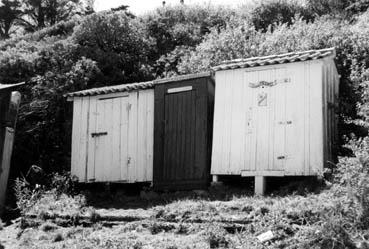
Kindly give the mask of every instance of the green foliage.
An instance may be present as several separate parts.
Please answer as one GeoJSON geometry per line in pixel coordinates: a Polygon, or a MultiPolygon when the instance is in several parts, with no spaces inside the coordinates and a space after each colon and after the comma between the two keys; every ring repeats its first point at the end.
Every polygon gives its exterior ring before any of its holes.
{"type": "Polygon", "coordinates": [[[5,39],[9,37],[12,31],[14,31],[13,26],[14,23],[21,17],[22,13],[20,9],[21,3],[17,0],[13,1],[9,0],[2,0],[0,6],[0,40],[1,38],[5,39]]]}
{"type": "Polygon", "coordinates": [[[285,23],[292,24],[294,18],[297,16],[303,17],[306,20],[313,20],[313,14],[304,6],[296,0],[291,1],[285,0],[269,0],[267,1],[259,1],[257,5],[253,9],[251,13],[251,21],[257,30],[261,30],[265,31],[271,26],[278,23],[285,23]]]}
{"type": "Polygon", "coordinates": [[[349,200],[355,201],[360,204],[360,209],[356,210],[359,223],[364,227],[369,228],[369,137],[359,138],[360,139],[353,138],[348,142],[347,147],[353,151],[354,157],[347,157],[341,158],[335,173],[335,178],[337,183],[342,186],[347,190],[347,196],[349,200]]]}
{"type": "Polygon", "coordinates": [[[224,8],[204,5],[178,5],[178,6],[159,8],[152,12],[142,17],[142,21],[147,29],[149,36],[153,38],[155,47],[154,45],[149,57],[152,62],[158,60],[154,67],[155,76],[160,77],[169,74],[177,66],[178,59],[173,59],[183,53],[185,47],[191,47],[200,43],[206,35],[212,28],[219,29],[226,26],[229,21],[235,16],[235,11],[228,8],[224,8]],[[166,67],[163,72],[163,66],[166,67]]]}
{"type": "Polygon", "coordinates": [[[345,12],[346,8],[350,6],[352,0],[307,0],[307,5],[312,11],[313,12],[320,16],[325,15],[340,15],[345,14],[345,12]]]}
{"type": "Polygon", "coordinates": [[[151,44],[151,40],[147,37],[145,29],[138,20],[133,19],[124,12],[103,12],[88,16],[83,21],[75,30],[73,37],[74,41],[78,44],[78,48],[80,55],[90,58],[96,61],[102,73],[101,81],[108,85],[142,80],[149,77],[149,73],[147,68],[147,57],[151,44]]]}
{"type": "Polygon", "coordinates": [[[76,190],[76,186],[77,180],[75,177],[70,175],[70,173],[66,172],[62,174],[57,173],[53,174],[51,179],[50,186],[53,190],[54,188],[57,195],[58,196],[62,195],[60,194],[65,194],[70,195],[74,194],[76,190]]]}
{"type": "Polygon", "coordinates": [[[15,195],[17,200],[16,204],[22,215],[26,214],[35,204],[39,199],[42,196],[43,190],[40,185],[36,185],[35,188],[31,189],[28,182],[24,179],[18,178],[15,180],[14,189],[15,195]]]}
{"type": "Polygon", "coordinates": [[[22,8],[21,8],[23,16],[20,20],[20,25],[24,27],[26,31],[35,31],[42,28],[54,25],[58,22],[67,20],[73,17],[78,16],[85,15],[89,10],[83,5],[82,1],[78,0],[23,0],[22,3],[22,8]]]}

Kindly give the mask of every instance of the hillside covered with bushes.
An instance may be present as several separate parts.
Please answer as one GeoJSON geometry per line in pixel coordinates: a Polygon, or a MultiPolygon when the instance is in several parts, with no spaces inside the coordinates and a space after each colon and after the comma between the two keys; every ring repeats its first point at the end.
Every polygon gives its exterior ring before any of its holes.
{"type": "MultiPolygon", "coordinates": [[[[56,192],[48,174],[70,170],[71,120],[71,106],[62,95],[66,93],[96,87],[138,82],[182,74],[203,72],[225,60],[332,47],[336,48],[336,63],[340,76],[340,93],[338,110],[340,142],[335,149],[340,161],[324,174],[328,189],[316,195],[281,197],[260,200],[247,197],[233,200],[236,204],[210,201],[191,202],[183,212],[179,207],[187,202],[159,206],[163,211],[154,209],[146,210],[151,213],[143,218],[146,222],[127,224],[117,232],[125,238],[135,237],[131,248],[138,248],[133,243],[146,243],[147,237],[154,240],[156,222],[175,222],[170,217],[179,219],[187,229],[184,233],[208,242],[219,235],[212,231],[203,232],[203,226],[191,223],[205,213],[213,212],[222,217],[234,212],[236,216],[243,212],[240,206],[247,208],[251,221],[221,242],[229,247],[246,245],[257,248],[262,248],[255,242],[246,241],[252,230],[255,235],[270,229],[280,231],[280,237],[266,246],[276,248],[369,248],[369,139],[367,131],[369,124],[369,0],[307,0],[301,1],[269,0],[255,2],[236,8],[207,5],[188,5],[166,6],[138,16],[133,15],[126,6],[108,11],[94,13],[91,9],[71,15],[59,15],[57,20],[48,20],[41,24],[26,25],[20,21],[21,17],[14,19],[21,29],[6,36],[0,42],[0,82],[9,84],[25,81],[26,85],[19,90],[23,93],[17,127],[17,131],[12,161],[12,178],[27,176],[26,187],[18,181],[15,187],[18,196],[18,207],[26,217],[33,205],[42,205],[36,216],[42,219],[49,207],[42,207],[43,194],[57,200],[49,203],[59,203],[61,194],[56,192]],[[30,169],[42,169],[34,178],[29,174],[30,169]],[[39,189],[39,185],[48,186],[54,190],[39,189]],[[141,237],[136,232],[144,231],[147,235],[141,237]]],[[[85,235],[96,230],[94,226],[86,233],[82,228],[74,238],[71,230],[71,243],[81,236],[94,248],[111,243],[110,248],[119,248],[119,241],[105,239],[110,230],[97,230],[102,239],[98,241],[85,235]]],[[[177,238],[180,228],[171,224],[171,229],[159,228],[159,232],[168,232],[174,238],[172,242],[180,249],[184,242],[177,238]]],[[[87,203],[78,203],[76,209],[77,221],[86,209],[87,203]]],[[[63,196],[68,200],[60,205],[64,208],[77,199],[63,196]]],[[[97,216],[95,211],[88,218],[94,225],[97,216]]],[[[60,182],[59,187],[68,181],[58,174],[60,182]]],[[[34,237],[33,231],[28,231],[29,241],[34,237]]],[[[223,229],[214,225],[215,229],[224,233],[223,229]]],[[[2,23],[0,5],[0,31],[2,23]]],[[[31,243],[20,246],[36,246],[31,243]]],[[[220,226],[225,226],[219,217],[220,226]]],[[[62,243],[53,248],[62,248],[62,243]]],[[[44,248],[52,248],[46,243],[44,248]]]]}
{"type": "Polygon", "coordinates": [[[340,114],[341,118],[341,135],[348,135],[356,125],[346,123],[360,118],[365,122],[367,118],[367,104],[366,81],[368,73],[369,60],[367,56],[369,51],[368,25],[369,15],[366,11],[368,2],[351,0],[341,1],[329,0],[321,1],[309,0],[305,2],[278,0],[268,0],[235,8],[206,5],[182,5],[163,7],[140,16],[135,16],[127,10],[126,6],[114,10],[71,17],[33,32],[15,34],[10,38],[0,41],[0,82],[9,84],[25,81],[27,85],[22,89],[23,99],[19,117],[17,137],[13,160],[13,172],[25,174],[32,165],[38,165],[47,172],[67,170],[69,166],[70,154],[71,108],[63,97],[65,93],[94,87],[137,82],[175,75],[204,71],[224,60],[331,47],[337,47],[337,65],[341,78],[340,114]]]}

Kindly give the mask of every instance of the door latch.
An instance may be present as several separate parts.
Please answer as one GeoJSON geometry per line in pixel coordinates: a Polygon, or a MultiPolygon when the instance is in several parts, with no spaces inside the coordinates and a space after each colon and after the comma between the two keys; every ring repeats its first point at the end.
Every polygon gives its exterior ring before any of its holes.
{"type": "Polygon", "coordinates": [[[293,124],[292,123],[292,121],[288,121],[284,122],[283,121],[279,121],[278,124],[283,125],[293,124]]]}
{"type": "Polygon", "coordinates": [[[96,133],[91,133],[91,136],[94,137],[103,136],[108,134],[108,132],[98,132],[96,133]]]}
{"type": "Polygon", "coordinates": [[[281,160],[287,158],[284,156],[278,156],[277,159],[281,160]]]}

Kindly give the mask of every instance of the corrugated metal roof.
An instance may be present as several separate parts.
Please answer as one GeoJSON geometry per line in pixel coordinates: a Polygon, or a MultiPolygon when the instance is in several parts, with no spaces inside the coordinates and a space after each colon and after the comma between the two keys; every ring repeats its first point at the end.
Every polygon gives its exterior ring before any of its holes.
{"type": "Polygon", "coordinates": [[[192,79],[205,77],[209,77],[211,76],[211,72],[204,72],[200,73],[192,74],[181,75],[173,77],[160,79],[154,81],[154,84],[161,84],[174,82],[179,81],[189,80],[192,79]]]}
{"type": "Polygon", "coordinates": [[[148,89],[153,88],[154,83],[152,82],[154,81],[149,81],[147,82],[135,83],[119,85],[106,87],[94,88],[76,92],[65,94],[64,97],[75,97],[90,96],[104,94],[121,92],[134,91],[132,90],[148,89]]]}
{"type": "Polygon", "coordinates": [[[320,59],[326,57],[331,56],[335,56],[335,48],[326,48],[326,49],[303,51],[304,52],[294,52],[276,55],[265,56],[261,57],[255,57],[244,59],[237,59],[223,62],[219,65],[212,68],[215,71],[226,70],[231,69],[246,68],[260,66],[272,65],[279,64],[296,62],[303,61],[320,59]]]}
{"type": "Polygon", "coordinates": [[[96,88],[89,89],[81,91],[70,93],[65,94],[64,97],[75,97],[90,96],[104,94],[130,91],[144,89],[148,89],[153,88],[155,84],[161,84],[179,81],[189,80],[191,79],[205,77],[210,77],[212,72],[203,72],[205,73],[190,74],[177,76],[169,78],[160,79],[152,81],[137,83],[127,84],[112,86],[96,88]]]}
{"type": "Polygon", "coordinates": [[[12,84],[0,84],[0,91],[4,90],[6,89],[7,91],[14,90],[12,89],[16,88],[25,84],[24,82],[20,82],[22,83],[12,84]]]}

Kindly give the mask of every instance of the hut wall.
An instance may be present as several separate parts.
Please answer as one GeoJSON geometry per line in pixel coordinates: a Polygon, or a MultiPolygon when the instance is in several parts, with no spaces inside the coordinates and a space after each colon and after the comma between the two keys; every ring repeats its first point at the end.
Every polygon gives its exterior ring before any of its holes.
{"type": "Polygon", "coordinates": [[[327,113],[325,98],[329,98],[332,103],[338,100],[332,98],[333,92],[338,90],[337,77],[337,73],[332,59],[290,63],[279,65],[254,67],[256,68],[217,71],[215,76],[216,80],[213,143],[211,174],[216,175],[239,175],[248,176],[263,175],[267,176],[300,175],[313,175],[322,171],[325,160],[325,153],[327,145],[332,142],[332,136],[334,124],[332,118],[327,113]],[[267,84],[256,86],[260,81],[267,84]],[[325,92],[331,93],[325,97],[325,92]],[[328,126],[333,128],[327,130],[328,126]],[[268,86],[268,82],[273,84],[268,86]]]}
{"type": "Polygon", "coordinates": [[[154,93],[153,89],[135,91],[74,98],[72,146],[72,174],[76,175],[81,182],[126,182],[128,183],[152,181],[153,153],[153,139],[154,99],[154,93]]]}

